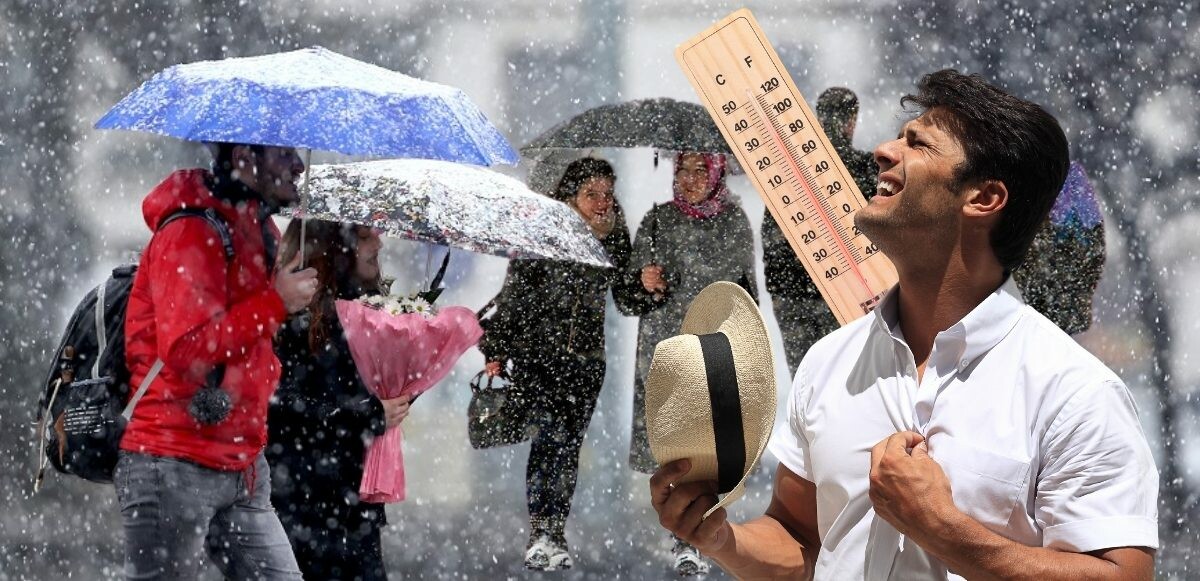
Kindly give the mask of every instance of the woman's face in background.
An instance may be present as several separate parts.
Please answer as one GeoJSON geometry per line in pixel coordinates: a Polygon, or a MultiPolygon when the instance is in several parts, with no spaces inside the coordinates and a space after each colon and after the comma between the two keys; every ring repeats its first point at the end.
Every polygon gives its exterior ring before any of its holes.
{"type": "Polygon", "coordinates": [[[375,229],[364,226],[355,226],[356,248],[355,277],[361,282],[368,282],[376,280],[380,276],[379,253],[382,247],[382,240],[375,229]]]}
{"type": "Polygon", "coordinates": [[[675,179],[683,193],[685,200],[689,203],[695,205],[705,201],[709,194],[708,183],[708,169],[702,154],[684,154],[676,168],[675,179]]]}
{"type": "Polygon", "coordinates": [[[592,177],[584,181],[580,186],[573,200],[573,204],[585,220],[590,222],[605,218],[613,209],[614,201],[614,180],[604,177],[592,177]]]}

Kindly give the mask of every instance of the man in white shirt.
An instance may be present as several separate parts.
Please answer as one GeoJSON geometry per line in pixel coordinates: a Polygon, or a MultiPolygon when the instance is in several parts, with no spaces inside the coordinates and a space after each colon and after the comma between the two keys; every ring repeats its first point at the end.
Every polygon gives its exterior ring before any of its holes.
{"type": "Polygon", "coordinates": [[[1007,275],[1019,264],[1060,190],[1068,169],[1067,141],[1057,121],[1037,105],[1008,95],[977,77],[946,70],[927,75],[901,105],[916,104],[923,112],[874,152],[880,169],[878,193],[856,217],[856,224],[896,264],[900,282],[872,313],[823,338],[807,353],[795,377],[784,423],[769,445],[779,461],[771,503],[764,516],[743,524],[728,523],[723,508],[704,520],[700,516],[716,503],[715,482],[676,483],[690,468],[686,459],[663,466],[650,480],[652,501],[663,525],[740,578],[895,579],[1021,578],[1042,579],[1151,579],[1157,542],[1157,472],[1128,390],[1117,376],[1024,302],[1007,275]]]}

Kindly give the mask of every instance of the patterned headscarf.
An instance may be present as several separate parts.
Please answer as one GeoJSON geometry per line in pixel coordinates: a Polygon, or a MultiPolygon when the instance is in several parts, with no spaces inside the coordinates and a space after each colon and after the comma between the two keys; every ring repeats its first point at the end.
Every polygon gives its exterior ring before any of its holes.
{"type": "Polygon", "coordinates": [[[694,219],[705,219],[721,214],[732,205],[729,192],[725,183],[726,163],[725,155],[719,154],[688,152],[683,152],[676,155],[675,160],[675,171],[678,172],[684,155],[701,155],[707,168],[707,185],[708,195],[703,202],[694,205],[688,202],[676,177],[673,181],[673,203],[679,211],[694,219]]]}

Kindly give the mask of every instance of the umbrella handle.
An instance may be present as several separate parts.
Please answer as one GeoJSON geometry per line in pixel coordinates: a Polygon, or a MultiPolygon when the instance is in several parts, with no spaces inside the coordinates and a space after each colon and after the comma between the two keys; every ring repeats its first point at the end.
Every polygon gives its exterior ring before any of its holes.
{"type": "Polygon", "coordinates": [[[308,209],[308,199],[309,175],[311,164],[311,148],[306,148],[305,159],[304,163],[305,167],[305,171],[304,182],[301,189],[300,239],[299,241],[300,269],[305,268],[305,252],[306,216],[308,209]]]}
{"type": "Polygon", "coordinates": [[[447,247],[447,253],[443,259],[439,269],[426,290],[431,291],[435,290],[441,284],[447,269],[451,253],[451,249],[447,247]]]}

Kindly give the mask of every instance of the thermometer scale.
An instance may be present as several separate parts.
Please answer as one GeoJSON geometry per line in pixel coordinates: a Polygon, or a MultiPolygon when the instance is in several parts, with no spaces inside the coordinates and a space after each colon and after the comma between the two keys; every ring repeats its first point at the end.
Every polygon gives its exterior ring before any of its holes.
{"type": "Polygon", "coordinates": [[[749,10],[742,8],[677,48],[676,57],[683,70],[809,274],[839,322],[843,325],[868,313],[898,280],[894,266],[854,225],[854,214],[867,203],[860,191],[749,10]]]}

